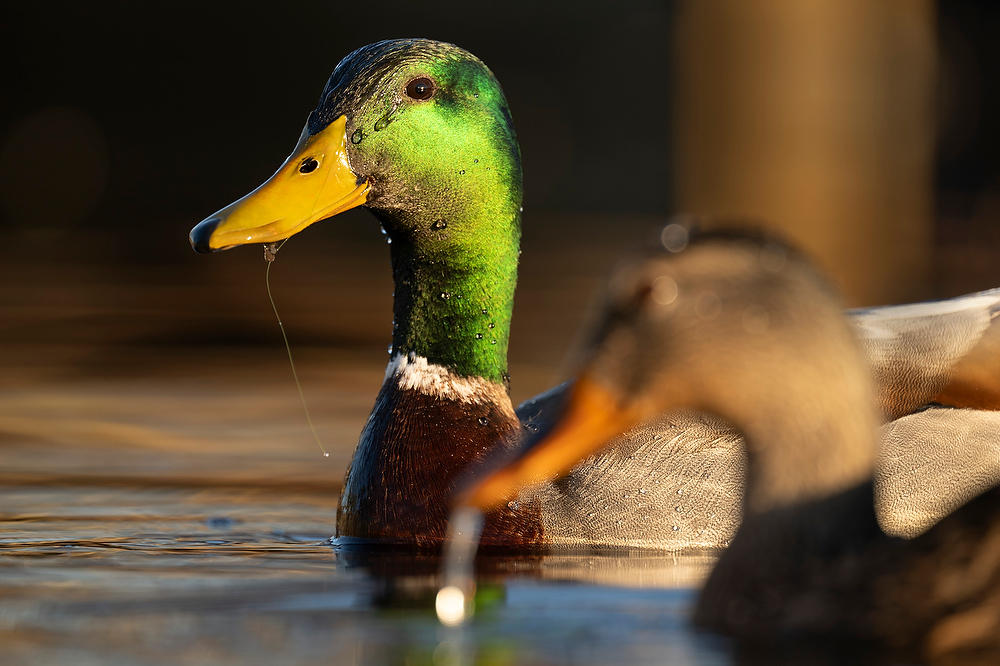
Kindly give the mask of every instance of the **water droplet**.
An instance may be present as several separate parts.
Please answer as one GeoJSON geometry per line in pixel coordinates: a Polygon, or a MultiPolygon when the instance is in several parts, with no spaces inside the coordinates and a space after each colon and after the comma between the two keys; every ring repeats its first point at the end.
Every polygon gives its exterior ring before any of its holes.
{"type": "Polygon", "coordinates": [[[364,139],[364,134],[363,129],[359,127],[352,133],[351,138],[351,142],[356,145],[360,143],[364,139]]]}
{"type": "Polygon", "coordinates": [[[506,372],[502,374],[502,378],[504,382],[509,384],[511,377],[510,379],[510,374],[506,372]]]}
{"type": "Polygon", "coordinates": [[[672,527],[672,531],[675,531],[673,532],[679,531],[680,527],[676,525],[673,525],[672,527]]]}
{"type": "Polygon", "coordinates": [[[433,222],[430,229],[437,230],[441,230],[447,228],[447,222],[442,219],[438,219],[433,222]]]}
{"type": "Polygon", "coordinates": [[[670,252],[676,253],[682,251],[687,247],[689,240],[689,230],[685,225],[677,223],[672,223],[665,226],[660,235],[661,244],[670,252]]]}
{"type": "Polygon", "coordinates": [[[493,345],[497,344],[497,340],[495,339],[491,339],[490,344],[494,344],[493,345]]]}
{"type": "Polygon", "coordinates": [[[393,351],[393,345],[390,343],[387,348],[387,353],[390,355],[392,355],[393,351]]]}
{"type": "Polygon", "coordinates": [[[478,99],[479,98],[479,94],[477,91],[475,94],[474,92],[474,97],[478,99]]]}
{"type": "Polygon", "coordinates": [[[683,495],[683,491],[682,489],[678,489],[676,492],[676,494],[681,495],[683,495]]]}
{"type": "Polygon", "coordinates": [[[444,300],[448,300],[451,298],[451,294],[448,292],[441,292],[440,294],[440,298],[444,300]]]}
{"type": "Polygon", "coordinates": [[[627,499],[631,496],[627,493],[623,493],[622,497],[623,499],[627,499]]]}
{"type": "Polygon", "coordinates": [[[481,313],[485,315],[488,314],[487,309],[481,309],[481,313]]]}
{"type": "Polygon", "coordinates": [[[484,426],[488,425],[489,421],[487,417],[483,416],[482,416],[478,418],[478,423],[483,426],[484,426]]]}
{"type": "Polygon", "coordinates": [[[523,209],[524,210],[523,206],[520,206],[518,211],[523,213],[523,209]]]}
{"type": "Polygon", "coordinates": [[[392,238],[388,236],[386,238],[386,242],[387,244],[391,244],[392,242],[392,238]]]}
{"type": "Polygon", "coordinates": [[[387,236],[387,231],[384,226],[380,224],[379,227],[381,234],[385,236],[386,234],[387,236]]]}
{"type": "Polygon", "coordinates": [[[476,333],[475,336],[476,339],[483,339],[484,335],[480,333],[476,333]]]}
{"type": "Polygon", "coordinates": [[[653,440],[656,441],[660,440],[663,436],[660,434],[656,434],[653,436],[653,440]]]}
{"type": "Polygon", "coordinates": [[[495,324],[494,322],[490,322],[488,325],[488,328],[491,329],[495,328],[495,324]]]}
{"type": "Polygon", "coordinates": [[[387,127],[392,121],[391,112],[385,115],[376,122],[374,126],[375,131],[381,131],[387,127]]]}
{"type": "Polygon", "coordinates": [[[648,492],[647,489],[643,488],[640,488],[639,493],[641,494],[645,494],[648,492]]]}
{"type": "Polygon", "coordinates": [[[459,170],[459,175],[463,175],[467,172],[464,169],[463,170],[459,170]]]}
{"type": "Polygon", "coordinates": [[[679,513],[682,512],[683,512],[683,508],[679,505],[677,506],[675,506],[675,511],[679,513]]]}
{"type": "Polygon", "coordinates": [[[596,512],[591,512],[587,514],[587,515],[588,518],[592,518],[596,516],[597,515],[596,512]]]}
{"type": "Polygon", "coordinates": [[[677,298],[679,293],[678,285],[672,277],[665,275],[660,275],[653,281],[651,294],[654,301],[660,305],[664,306],[673,304],[677,298]]]}
{"type": "Polygon", "coordinates": [[[329,457],[330,456],[329,452],[323,452],[323,456],[325,457],[329,457]]]}

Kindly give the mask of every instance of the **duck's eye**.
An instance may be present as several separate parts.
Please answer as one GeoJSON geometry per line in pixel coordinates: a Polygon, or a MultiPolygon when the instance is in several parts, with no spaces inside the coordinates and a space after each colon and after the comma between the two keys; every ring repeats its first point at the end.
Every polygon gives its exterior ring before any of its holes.
{"type": "Polygon", "coordinates": [[[314,158],[310,157],[304,159],[301,163],[299,167],[300,173],[310,173],[316,170],[319,166],[319,162],[314,158]]]}
{"type": "Polygon", "coordinates": [[[430,78],[424,77],[419,77],[410,81],[405,88],[406,93],[410,98],[418,100],[427,100],[434,94],[434,83],[430,78]]]}

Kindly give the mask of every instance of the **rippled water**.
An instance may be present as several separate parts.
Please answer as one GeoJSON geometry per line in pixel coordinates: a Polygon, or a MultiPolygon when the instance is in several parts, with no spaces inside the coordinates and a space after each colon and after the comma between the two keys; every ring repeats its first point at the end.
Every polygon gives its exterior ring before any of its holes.
{"type": "Polygon", "coordinates": [[[339,664],[724,663],[727,659],[724,644],[691,634],[685,620],[694,582],[703,576],[712,558],[627,553],[481,557],[477,616],[471,624],[454,630],[442,627],[435,618],[432,599],[439,583],[437,558],[426,555],[368,551],[330,543],[332,514],[328,495],[297,493],[292,488],[267,489],[54,485],[25,485],[3,487],[0,521],[0,636],[6,656],[16,662],[93,664],[160,663],[298,663],[316,660],[339,664]]]}

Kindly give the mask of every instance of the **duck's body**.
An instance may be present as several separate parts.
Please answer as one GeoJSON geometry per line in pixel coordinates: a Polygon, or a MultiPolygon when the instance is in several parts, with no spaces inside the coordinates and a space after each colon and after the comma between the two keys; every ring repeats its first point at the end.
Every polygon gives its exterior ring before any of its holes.
{"type": "MultiPolygon", "coordinates": [[[[676,256],[659,256],[619,275],[579,378],[570,389],[565,412],[549,433],[479,480],[461,494],[458,505],[487,508],[534,479],[564,472],[582,457],[609,445],[608,436],[661,412],[694,407],[723,416],[744,434],[740,447],[746,454],[746,476],[740,503],[746,516],[699,596],[694,619],[703,626],[737,637],[744,644],[772,649],[790,638],[800,645],[899,649],[943,661],[969,656],[1000,658],[1000,488],[994,478],[987,490],[911,541],[884,534],[876,507],[879,438],[869,364],[825,284],[800,257],[778,270],[761,260],[759,238],[707,235],[676,256]],[[708,294],[719,301],[716,320],[697,315],[697,303],[708,294]],[[769,327],[745,327],[747,312],[767,312],[769,327]],[[659,284],[669,284],[668,298],[661,298],[659,284]]],[[[997,413],[932,409],[905,418],[921,432],[941,414],[996,425],[997,413]]]]}
{"type": "MultiPolygon", "coordinates": [[[[390,239],[395,287],[391,361],[348,472],[337,520],[340,537],[423,546],[435,546],[444,538],[447,502],[462,472],[491,454],[515,446],[525,427],[529,433],[546,420],[554,397],[527,403],[515,413],[509,397],[506,359],[519,250],[521,210],[521,170],[519,150],[507,105],[497,80],[475,56],[452,45],[426,40],[389,40],[361,48],[345,58],[330,77],[293,153],[268,183],[199,224],[190,234],[194,248],[204,252],[287,238],[311,224],[361,204],[372,210],[390,239]]],[[[720,422],[690,413],[628,435],[629,454],[621,458],[610,455],[583,463],[567,481],[552,484],[493,513],[486,522],[485,543],[515,547],[607,545],[677,548],[724,545],[738,524],[743,469],[738,436],[720,422]],[[653,520],[666,507],[681,507],[669,520],[653,520]],[[686,502],[673,502],[687,492],[686,502]]],[[[886,411],[897,416],[936,395],[921,381],[917,399],[910,395],[886,411]]],[[[886,404],[900,391],[889,381],[886,404]]],[[[971,332],[963,339],[966,347],[974,343],[971,332]]]]}

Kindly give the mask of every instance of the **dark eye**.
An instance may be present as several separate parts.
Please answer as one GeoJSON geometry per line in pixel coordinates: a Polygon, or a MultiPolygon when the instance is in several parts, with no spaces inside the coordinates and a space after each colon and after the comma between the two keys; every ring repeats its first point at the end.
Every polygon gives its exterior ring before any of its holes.
{"type": "Polygon", "coordinates": [[[418,100],[427,100],[434,94],[434,83],[430,78],[424,77],[419,77],[410,81],[405,88],[406,93],[410,98],[418,100]]]}
{"type": "Polygon", "coordinates": [[[300,173],[310,173],[319,167],[319,163],[315,158],[310,157],[304,159],[301,163],[299,169],[300,173]]]}

